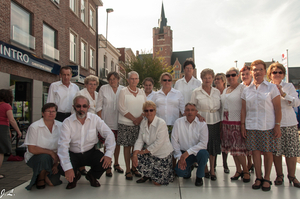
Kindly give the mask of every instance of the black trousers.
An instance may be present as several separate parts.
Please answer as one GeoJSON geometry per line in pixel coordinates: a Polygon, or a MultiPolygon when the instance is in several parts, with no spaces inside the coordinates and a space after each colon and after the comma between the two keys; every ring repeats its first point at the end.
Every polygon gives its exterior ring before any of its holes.
{"type": "MultiPolygon", "coordinates": [[[[103,162],[104,161],[100,162],[101,159],[104,155],[101,151],[97,150],[93,147],[92,149],[83,153],[74,153],[70,151],[69,152],[71,163],[73,167],[75,174],[79,167],[86,166],[90,166],[91,168],[88,172],[88,173],[98,179],[102,176],[102,175],[107,169],[102,168],[103,162]]],[[[60,165],[61,170],[60,171],[64,173],[60,165]]]]}

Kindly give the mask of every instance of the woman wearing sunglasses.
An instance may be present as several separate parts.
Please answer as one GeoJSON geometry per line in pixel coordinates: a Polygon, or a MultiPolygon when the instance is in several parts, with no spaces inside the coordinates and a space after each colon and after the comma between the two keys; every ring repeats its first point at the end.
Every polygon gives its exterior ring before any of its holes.
{"type": "Polygon", "coordinates": [[[209,159],[210,165],[210,173],[206,165],[205,172],[205,178],[210,178],[215,181],[217,178],[215,174],[214,168],[215,156],[221,153],[221,147],[220,149],[221,144],[220,137],[220,115],[219,111],[220,107],[220,91],[212,86],[213,81],[215,76],[213,70],[208,68],[201,71],[202,86],[196,89],[192,92],[191,103],[196,104],[197,109],[199,114],[204,118],[208,126],[209,135],[209,139],[207,149],[210,155],[209,159]]]}
{"type": "Polygon", "coordinates": [[[286,69],[282,64],[278,63],[272,63],[268,69],[267,75],[271,82],[276,85],[280,93],[282,118],[280,127],[282,135],[279,139],[280,149],[273,157],[275,167],[277,176],[274,182],[276,186],[277,185],[282,185],[284,180],[283,179],[284,177],[282,169],[282,155],[285,156],[288,174],[287,176],[290,182],[294,184],[295,187],[300,188],[300,182],[296,179],[295,174],[297,158],[300,156],[300,146],[298,132],[297,124],[298,124],[296,116],[294,112],[293,107],[297,107],[300,105],[300,101],[297,93],[292,83],[287,83],[282,81],[286,74],[286,69]]]}
{"type": "Polygon", "coordinates": [[[180,117],[180,113],[184,115],[184,98],[181,92],[173,88],[172,87],[172,75],[166,72],[160,76],[160,82],[162,86],[160,90],[156,92],[152,99],[152,101],[156,104],[157,108],[157,116],[161,118],[165,121],[168,126],[170,134],[175,121],[176,120],[180,117]]]}
{"type": "Polygon", "coordinates": [[[140,129],[138,138],[134,146],[134,150],[132,158],[133,165],[141,172],[143,173],[143,177],[135,182],[139,183],[143,183],[148,180],[152,180],[155,185],[166,185],[173,181],[173,175],[172,156],[173,148],[171,143],[170,143],[167,126],[164,120],[156,116],[156,106],[154,102],[150,101],[146,101],[143,105],[143,110],[145,118],[140,125],[140,129]],[[145,149],[143,150],[145,144],[145,149]]]}
{"type": "Polygon", "coordinates": [[[227,82],[228,82],[230,86],[226,88],[221,96],[222,106],[222,134],[221,138],[222,142],[222,152],[229,153],[233,156],[236,168],[236,173],[230,180],[238,180],[239,177],[243,178],[243,182],[250,182],[250,176],[246,162],[246,157],[248,154],[245,143],[245,139],[243,137],[241,133],[241,114],[242,102],[241,95],[245,86],[238,82],[239,76],[239,71],[235,68],[230,68],[226,73],[227,82]]]}

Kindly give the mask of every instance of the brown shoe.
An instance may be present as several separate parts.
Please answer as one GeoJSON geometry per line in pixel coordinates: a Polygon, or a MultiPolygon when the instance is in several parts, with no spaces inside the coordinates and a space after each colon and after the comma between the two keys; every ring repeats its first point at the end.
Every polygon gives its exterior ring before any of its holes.
{"type": "Polygon", "coordinates": [[[100,187],[101,185],[100,184],[95,177],[88,173],[86,176],[86,179],[91,183],[89,184],[93,187],[100,187]]]}
{"type": "Polygon", "coordinates": [[[75,175],[75,179],[74,177],[73,182],[69,183],[71,182],[69,182],[66,188],[67,189],[72,189],[76,187],[77,182],[81,177],[81,175],[79,171],[78,170],[76,174],[75,175]]]}

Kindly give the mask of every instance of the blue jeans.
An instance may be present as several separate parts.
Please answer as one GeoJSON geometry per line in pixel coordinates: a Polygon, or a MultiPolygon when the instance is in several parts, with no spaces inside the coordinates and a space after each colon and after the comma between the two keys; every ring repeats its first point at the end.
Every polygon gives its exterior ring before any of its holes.
{"type": "Polygon", "coordinates": [[[186,159],[187,166],[185,170],[180,170],[182,169],[178,168],[178,162],[176,165],[175,170],[176,174],[180,177],[190,177],[191,175],[191,167],[196,161],[198,164],[198,166],[196,174],[197,177],[200,178],[204,177],[205,173],[204,170],[208,160],[209,156],[209,154],[207,150],[203,149],[197,153],[197,156],[193,155],[189,155],[186,159]]]}

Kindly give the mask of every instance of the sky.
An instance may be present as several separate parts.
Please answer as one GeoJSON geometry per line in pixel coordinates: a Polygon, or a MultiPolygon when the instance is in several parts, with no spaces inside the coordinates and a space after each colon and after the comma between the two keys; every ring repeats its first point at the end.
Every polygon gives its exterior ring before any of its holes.
{"type": "MultiPolygon", "coordinates": [[[[273,60],[281,62],[281,56],[288,48],[288,66],[293,67],[300,66],[300,47],[298,46],[300,42],[300,0],[188,0],[184,1],[180,0],[163,0],[164,8],[167,24],[173,31],[173,51],[182,51],[195,49],[195,62],[199,79],[201,70],[205,68],[209,68],[213,69],[215,73],[222,72],[226,72],[229,68],[237,66],[241,70],[245,62],[251,62],[258,59],[269,61],[273,60]]],[[[158,20],[161,14],[162,0],[103,0],[103,6],[98,8],[99,16],[99,33],[106,36],[106,23],[107,17],[106,8],[113,8],[114,12],[108,14],[108,41],[117,48],[122,47],[131,48],[135,54],[137,50],[145,52],[152,52],[153,43],[152,36],[152,31],[153,27],[158,27],[158,20]]]]}

